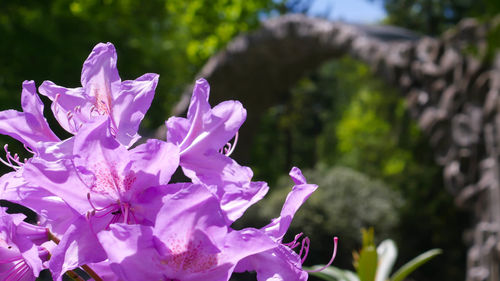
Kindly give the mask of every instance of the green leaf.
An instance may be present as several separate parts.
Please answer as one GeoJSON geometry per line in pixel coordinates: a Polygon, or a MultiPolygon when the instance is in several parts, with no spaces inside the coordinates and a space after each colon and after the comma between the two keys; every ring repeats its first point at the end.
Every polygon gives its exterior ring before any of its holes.
{"type": "MultiPolygon", "coordinates": [[[[348,270],[343,270],[333,266],[330,266],[319,272],[310,272],[309,274],[316,277],[320,278],[326,281],[359,281],[359,279],[356,275],[356,274],[348,270]]],[[[305,268],[304,266],[304,269],[310,270],[314,270],[324,267],[321,265],[316,265],[310,268],[305,268]]]]}
{"type": "Polygon", "coordinates": [[[410,261],[404,265],[395,273],[393,275],[390,280],[391,281],[401,281],[407,276],[419,267],[427,262],[436,256],[442,253],[442,249],[432,249],[421,254],[410,261]]]}
{"type": "Polygon", "coordinates": [[[344,270],[344,273],[348,280],[351,281],[360,281],[358,276],[353,272],[348,270],[344,270]]]}
{"type": "Polygon", "coordinates": [[[374,246],[374,230],[372,227],[368,229],[362,229],[361,231],[362,233],[363,249],[372,246],[374,246]]]}
{"type": "Polygon", "coordinates": [[[374,246],[367,246],[362,249],[359,257],[357,271],[360,281],[374,281],[377,268],[377,264],[378,258],[377,252],[374,246]]]}
{"type": "Polygon", "coordinates": [[[379,262],[377,270],[376,275],[375,281],[385,281],[388,279],[394,265],[395,261],[397,257],[397,249],[396,245],[393,240],[389,239],[385,239],[387,240],[382,241],[377,248],[378,258],[379,262]]]}
{"type": "Polygon", "coordinates": [[[359,258],[355,258],[354,265],[359,278],[362,281],[374,281],[377,268],[378,257],[374,242],[374,231],[372,227],[368,229],[362,229],[362,236],[363,246],[359,254],[359,258]]]}

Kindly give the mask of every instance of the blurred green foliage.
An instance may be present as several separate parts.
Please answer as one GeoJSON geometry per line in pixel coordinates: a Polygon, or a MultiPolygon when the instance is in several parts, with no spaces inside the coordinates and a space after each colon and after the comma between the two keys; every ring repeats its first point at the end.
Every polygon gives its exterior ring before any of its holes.
{"type": "Polygon", "coordinates": [[[262,0],[195,0],[191,1],[167,0],[134,1],[130,0],[66,0],[42,1],[29,0],[25,1],[0,1],[0,54],[1,58],[0,71],[0,102],[3,108],[19,108],[21,84],[23,80],[35,80],[39,86],[43,80],[51,80],[58,84],[70,87],[78,87],[82,63],[97,42],[113,42],[118,50],[118,67],[123,80],[133,79],[147,72],[160,73],[160,80],[154,102],[143,125],[150,129],[157,128],[170,114],[170,110],[187,84],[191,83],[195,74],[206,60],[237,34],[256,28],[259,23],[260,15],[268,13],[281,5],[280,1],[262,0]]]}
{"type": "MultiPolygon", "coordinates": [[[[299,82],[290,92],[290,97],[286,103],[271,108],[263,119],[261,132],[257,137],[257,144],[254,148],[254,161],[257,173],[264,178],[276,179],[277,170],[283,171],[294,165],[302,167],[313,167],[318,161],[331,166],[340,164],[354,168],[369,175],[400,184],[406,183],[406,173],[412,169],[419,169],[411,166],[421,154],[412,150],[428,151],[425,140],[416,126],[410,119],[406,110],[402,96],[373,75],[368,66],[345,56],[344,58],[328,63],[299,82]]],[[[424,173],[431,174],[433,170],[437,170],[437,166],[431,164],[424,173]]]]}
{"type": "MultiPolygon", "coordinates": [[[[290,232],[304,232],[312,238],[312,257],[319,263],[327,260],[330,248],[323,245],[335,234],[340,235],[340,246],[349,252],[357,246],[359,227],[373,224],[382,237],[396,237],[404,261],[427,248],[440,247],[446,254],[439,265],[431,264],[420,271],[425,280],[462,280],[464,275],[465,247],[462,243],[462,232],[467,222],[466,216],[457,211],[442,185],[441,169],[434,164],[432,153],[425,139],[410,119],[398,92],[373,77],[367,66],[349,58],[345,58],[326,64],[300,81],[290,92],[287,100],[269,110],[264,118],[254,147],[252,163],[257,178],[268,180],[271,187],[270,204],[262,208],[265,218],[276,217],[289,185],[277,180],[293,165],[309,169],[306,175],[311,183],[318,183],[321,187],[298,214],[290,232]],[[406,201],[401,205],[401,195],[406,201]],[[384,235],[391,230],[393,235],[384,235]]],[[[114,42],[118,52],[118,66],[122,79],[133,79],[146,72],[155,72],[161,75],[154,103],[142,126],[151,131],[164,122],[180,94],[206,60],[236,35],[258,27],[259,18],[271,13],[306,10],[311,2],[259,0],[194,0],[190,1],[168,0],[135,1],[129,0],[64,0],[44,1],[0,1],[0,102],[2,109],[19,108],[21,82],[26,79],[35,80],[38,86],[45,79],[69,87],[78,87],[82,63],[97,42],[114,42]]],[[[500,11],[500,2],[496,0],[475,1],[471,0],[384,0],[388,14],[386,22],[433,35],[439,34],[465,16],[476,16],[486,20],[500,11]]],[[[499,46],[498,36],[490,36],[492,49],[499,46]]]]}
{"type": "Polygon", "coordinates": [[[386,10],[388,14],[386,22],[390,24],[396,25],[420,32],[427,35],[438,35],[455,24],[461,19],[470,15],[473,9],[482,9],[483,2],[475,0],[430,0],[384,0],[386,10]]]}
{"type": "MultiPolygon", "coordinates": [[[[421,266],[442,253],[441,249],[432,249],[421,254],[405,264],[391,275],[395,261],[397,257],[397,246],[390,238],[383,241],[375,248],[373,227],[367,230],[362,228],[363,243],[361,250],[353,253],[354,259],[354,265],[356,272],[341,269],[336,266],[330,266],[319,272],[313,272],[310,274],[326,281],[401,281],[421,266]]],[[[315,270],[323,268],[320,264],[311,268],[315,270]]]]}
{"type": "Polygon", "coordinates": [[[500,1],[496,0],[383,0],[388,16],[385,22],[389,24],[395,25],[417,31],[427,35],[439,35],[447,29],[452,27],[462,19],[466,17],[476,17],[481,19],[488,20],[500,12],[500,1]]]}
{"type": "MultiPolygon", "coordinates": [[[[311,250],[307,260],[308,264],[326,263],[331,255],[333,245],[324,245],[335,236],[339,236],[339,249],[335,262],[335,266],[351,267],[351,253],[361,245],[359,234],[360,229],[364,227],[376,226],[377,233],[382,237],[386,237],[390,235],[399,221],[399,214],[397,210],[403,205],[403,200],[399,192],[391,189],[381,181],[370,178],[364,174],[345,167],[329,167],[325,165],[319,165],[313,169],[304,170],[304,174],[308,182],[316,184],[320,187],[311,196],[301,208],[293,220],[291,227],[287,233],[287,237],[291,240],[296,233],[304,232],[311,240],[311,250]]],[[[278,216],[284,201],[285,194],[289,192],[293,183],[287,175],[280,178],[266,202],[260,206],[260,213],[263,218],[270,219],[278,216]]]]}
{"type": "Polygon", "coordinates": [[[267,179],[272,183],[276,181],[280,174],[288,170],[294,165],[303,168],[313,168],[317,162],[326,158],[335,158],[337,154],[335,128],[342,115],[344,109],[352,97],[355,91],[353,86],[359,83],[358,74],[364,66],[349,63],[349,57],[334,62],[326,64],[300,81],[291,89],[286,101],[269,109],[261,119],[259,134],[255,135],[255,144],[252,148],[252,163],[255,168],[255,172],[258,177],[267,179]]]}
{"type": "MultiPolygon", "coordinates": [[[[326,64],[300,81],[290,92],[290,100],[270,109],[264,119],[254,150],[254,160],[257,178],[271,179],[271,192],[271,197],[282,198],[287,195],[285,189],[274,188],[277,176],[295,166],[312,169],[322,162],[326,167],[345,166],[360,172],[372,180],[363,186],[375,188],[378,182],[384,182],[385,189],[399,193],[406,202],[399,207],[393,205],[394,215],[400,219],[392,234],[383,237],[393,237],[398,242],[403,260],[408,260],[427,248],[440,248],[447,253],[440,264],[431,264],[415,274],[427,280],[460,279],[464,277],[465,257],[465,246],[462,240],[462,233],[468,223],[467,216],[455,207],[451,196],[445,191],[442,181],[442,169],[435,164],[432,151],[423,135],[409,116],[400,93],[375,77],[366,65],[347,57],[326,64]]],[[[317,202],[313,198],[302,207],[311,208],[324,216],[342,221],[342,215],[353,224],[371,213],[381,214],[385,204],[372,199],[360,204],[355,200],[348,210],[363,208],[363,203],[371,207],[367,214],[347,211],[345,206],[331,199],[317,202]],[[340,204],[346,213],[334,211],[330,204],[340,204]]],[[[320,226],[313,219],[312,211],[306,211],[309,220],[302,220],[299,210],[297,226],[302,225],[305,234],[325,237],[333,234],[328,225],[320,226]]],[[[340,184],[333,186],[321,180],[330,178],[324,174],[309,181],[319,183],[319,189],[344,189],[340,184]]],[[[358,240],[357,230],[340,236],[340,244],[358,240]]],[[[373,225],[379,233],[380,222],[373,221],[373,225]]],[[[275,205],[274,213],[279,213],[279,207],[275,205]]],[[[320,254],[324,260],[328,258],[326,254],[320,254]]],[[[323,191],[328,194],[336,191],[323,191]]]]}
{"type": "MultiPolygon", "coordinates": [[[[388,24],[400,26],[411,30],[420,32],[425,35],[438,36],[448,29],[452,29],[459,21],[465,18],[475,18],[482,22],[492,21],[496,16],[500,17],[500,1],[496,0],[383,0],[388,15],[384,22],[388,24]]],[[[483,54],[479,54],[476,42],[471,42],[467,51],[479,58],[487,64],[491,64],[500,49],[500,24],[496,28],[491,29],[487,35],[487,44],[483,54]]]]}

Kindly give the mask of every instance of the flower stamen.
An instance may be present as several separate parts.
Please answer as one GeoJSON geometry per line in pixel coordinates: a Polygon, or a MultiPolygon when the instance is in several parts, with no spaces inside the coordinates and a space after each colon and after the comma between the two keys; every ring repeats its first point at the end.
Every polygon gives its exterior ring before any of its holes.
{"type": "Polygon", "coordinates": [[[23,145],[26,150],[27,151],[32,154],[35,155],[36,153],[30,148],[25,144],[23,145]]]}
{"type": "Polygon", "coordinates": [[[325,269],[330,266],[333,262],[336,256],[337,250],[338,241],[338,237],[334,237],[334,248],[331,259],[330,260],[326,265],[318,269],[312,270],[305,270],[310,273],[315,272],[319,272],[325,269]]]}
{"type": "Polygon", "coordinates": [[[21,280],[24,275],[29,272],[30,268],[22,258],[18,258],[20,259],[12,265],[6,272],[10,272],[9,275],[3,280],[8,281],[21,280]]]}
{"type": "Polygon", "coordinates": [[[234,151],[236,147],[238,140],[238,132],[236,132],[232,145],[231,142],[229,142],[224,145],[224,147],[219,150],[219,153],[224,154],[224,155],[229,157],[234,151]]]}
{"type": "Polygon", "coordinates": [[[308,255],[310,246],[310,239],[307,237],[305,237],[302,241],[301,250],[300,248],[299,256],[302,256],[303,251],[305,253],[301,259],[301,263],[304,263],[308,255]]]}
{"type": "Polygon", "coordinates": [[[54,111],[55,115],[57,115],[59,111],[59,106],[58,101],[61,95],[59,92],[57,95],[56,93],[56,95],[53,102],[54,111]]]}
{"type": "Polygon", "coordinates": [[[300,245],[302,243],[298,242],[297,242],[303,234],[302,232],[300,233],[295,236],[293,241],[288,243],[284,243],[283,245],[287,246],[291,249],[293,249],[300,245]]]}
{"type": "Polygon", "coordinates": [[[115,205],[116,204],[109,204],[108,206],[101,208],[96,208],[94,204],[92,202],[90,197],[90,193],[87,193],[87,198],[89,203],[93,209],[93,211],[98,212],[103,211],[115,205]]]}
{"type": "Polygon", "coordinates": [[[9,150],[8,149],[8,144],[5,144],[4,146],[4,150],[6,154],[6,160],[0,158],[0,162],[9,167],[15,170],[17,170],[25,163],[20,162],[17,153],[13,156],[11,154],[9,150]]]}

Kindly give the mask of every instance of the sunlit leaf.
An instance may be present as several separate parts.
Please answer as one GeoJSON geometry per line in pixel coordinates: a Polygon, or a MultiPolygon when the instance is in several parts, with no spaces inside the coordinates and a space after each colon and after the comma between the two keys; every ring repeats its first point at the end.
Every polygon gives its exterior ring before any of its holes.
{"type": "MultiPolygon", "coordinates": [[[[322,279],[326,281],[359,281],[359,279],[354,272],[347,270],[343,270],[333,266],[331,266],[326,268],[320,272],[314,272],[308,273],[311,275],[322,279]]],[[[311,270],[313,270],[318,269],[322,267],[322,265],[316,265],[306,269],[311,270]]]]}
{"type": "Polygon", "coordinates": [[[377,270],[376,275],[375,281],[386,281],[389,277],[397,257],[397,248],[393,240],[388,239],[381,242],[377,248],[378,258],[379,262],[377,270]]]}
{"type": "Polygon", "coordinates": [[[438,249],[434,249],[427,251],[416,257],[404,265],[395,273],[393,275],[390,280],[391,281],[400,281],[404,279],[404,278],[414,271],[419,267],[427,262],[436,256],[442,253],[442,250],[438,249]]]}
{"type": "Polygon", "coordinates": [[[359,258],[357,262],[356,270],[361,281],[374,281],[377,268],[378,258],[377,251],[374,244],[374,234],[373,227],[367,230],[363,229],[362,231],[363,241],[363,247],[359,254],[359,258]]]}

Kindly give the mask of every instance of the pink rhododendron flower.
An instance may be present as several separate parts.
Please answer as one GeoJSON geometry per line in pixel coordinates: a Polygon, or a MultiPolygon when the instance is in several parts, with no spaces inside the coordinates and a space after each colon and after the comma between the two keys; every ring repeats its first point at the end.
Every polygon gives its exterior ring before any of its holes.
{"type": "MultiPolygon", "coordinates": [[[[71,157],[72,145],[72,140],[61,141],[53,132],[50,128],[43,114],[44,106],[37,94],[34,81],[24,81],[21,94],[21,103],[23,112],[12,110],[0,111],[0,134],[8,135],[23,143],[28,152],[32,153],[35,158],[41,157],[47,160],[54,160],[66,157],[71,157]]],[[[61,230],[58,226],[62,225],[63,230],[68,224],[68,216],[52,216],[49,214],[57,214],[64,213],[68,211],[66,204],[51,194],[36,186],[32,186],[28,185],[26,180],[23,176],[23,166],[33,158],[21,160],[17,153],[12,155],[5,144],[5,160],[0,159],[5,165],[16,170],[0,177],[0,199],[8,200],[15,203],[21,204],[32,209],[40,215],[40,219],[48,226],[57,232],[61,230]]]]}
{"type": "Polygon", "coordinates": [[[191,185],[163,198],[163,207],[159,212],[154,226],[126,225],[119,224],[111,226],[111,230],[99,233],[99,238],[102,242],[111,262],[111,268],[125,281],[145,279],[146,280],[174,280],[193,281],[197,280],[216,281],[229,280],[232,272],[238,261],[250,255],[270,249],[276,246],[270,238],[262,232],[255,229],[231,230],[225,220],[216,197],[201,185],[191,185]]]}
{"type": "MultiPolygon", "coordinates": [[[[301,238],[302,234],[297,235],[292,242],[284,244],[282,240],[288,229],[297,210],[317,188],[317,185],[312,184],[308,184],[300,169],[294,167],[290,172],[291,177],[296,184],[288,195],[281,211],[280,217],[273,219],[271,223],[261,229],[276,242],[275,248],[251,256],[241,261],[238,265],[236,271],[240,272],[249,271],[256,271],[258,281],[272,280],[275,281],[304,281],[308,279],[308,275],[306,271],[302,269],[302,264],[307,257],[309,249],[309,240],[306,236],[301,243],[296,242],[301,238]],[[293,249],[301,245],[300,252],[296,253],[293,249]]],[[[335,236],[334,241],[334,252],[330,261],[327,266],[332,262],[335,257],[337,248],[337,239],[335,236]]]]}
{"type": "Polygon", "coordinates": [[[24,81],[21,95],[22,111],[6,110],[0,112],[0,134],[8,135],[21,142],[34,156],[23,160],[5,147],[6,158],[0,161],[15,170],[0,177],[0,199],[20,204],[36,212],[39,218],[34,226],[23,222],[24,215],[7,213],[0,207],[0,280],[35,280],[42,270],[49,269],[55,281],[61,281],[66,274],[74,277],[76,268],[84,269],[94,280],[121,281],[155,280],[174,281],[228,281],[234,272],[255,271],[259,281],[284,280],[307,280],[309,274],[301,267],[308,254],[309,240],[306,236],[300,243],[301,233],[289,244],[282,241],[295,213],[317,187],[307,182],[297,167],[289,173],[296,184],[285,201],[280,216],[261,229],[249,228],[235,230],[230,226],[251,206],[263,198],[269,188],[266,182],[252,180],[253,170],[237,163],[230,156],[235,147],[239,130],[246,117],[246,111],[238,101],[225,101],[212,108],[209,103],[209,84],[204,78],[197,80],[186,118],[172,117],[167,120],[167,142],[150,138],[137,145],[139,125],[151,103],[158,80],[158,74],[146,74],[134,80],[121,81],[116,66],[116,51],[111,43],[96,45],[83,65],[80,88],[64,88],[46,80],[39,88],[40,93],[52,100],[52,111],[56,120],[73,136],[60,140],[50,128],[43,114],[43,104],[37,94],[34,81],[24,81]],[[184,173],[189,182],[170,182],[175,171],[184,173]]]}
{"type": "Polygon", "coordinates": [[[96,45],[83,65],[81,77],[82,88],[67,88],[57,85],[50,81],[44,81],[39,88],[40,93],[48,97],[53,101],[52,108],[54,115],[62,127],[74,135],[83,125],[92,121],[96,116],[107,116],[111,119],[110,126],[113,134],[120,143],[128,147],[135,143],[139,137],[137,131],[140,123],[151,104],[158,81],[158,74],[148,73],[134,80],[121,81],[116,65],[117,61],[117,53],[112,43],[100,44],[96,45]]]}
{"type": "Polygon", "coordinates": [[[35,159],[25,165],[23,174],[30,184],[39,185],[47,191],[59,197],[71,208],[78,218],[72,224],[64,234],[60,244],[50,261],[50,267],[57,279],[67,270],[91,262],[100,262],[106,258],[94,234],[117,222],[130,223],[152,224],[155,219],[156,212],[146,197],[153,193],[158,200],[162,199],[157,195],[163,191],[153,191],[163,185],[167,184],[178,165],[178,147],[158,140],[151,140],[130,150],[116,141],[109,131],[109,119],[102,117],[99,122],[90,123],[80,129],[74,140],[73,159],[64,159],[54,162],[35,159]],[[165,158],[169,159],[169,163],[164,163],[165,158]],[[154,189],[147,192],[148,188],[154,189]]]}
{"type": "Polygon", "coordinates": [[[201,183],[210,187],[212,191],[220,200],[221,207],[224,211],[228,222],[232,222],[239,218],[245,211],[249,207],[264,197],[268,190],[268,185],[264,182],[252,182],[253,173],[250,168],[241,166],[232,159],[219,152],[236,134],[246,117],[246,111],[238,101],[224,101],[212,109],[208,102],[210,86],[205,79],[200,79],[196,82],[186,118],[172,117],[166,122],[167,130],[167,141],[178,145],[180,149],[180,165],[183,169],[184,173],[196,183],[201,183]]]}
{"type": "Polygon", "coordinates": [[[25,215],[17,214],[12,215],[5,213],[4,208],[0,208],[0,279],[5,281],[24,280],[22,281],[34,280],[38,277],[40,272],[43,268],[42,264],[42,260],[48,258],[48,251],[39,245],[47,240],[47,234],[45,229],[28,224],[23,221],[25,215]]]}
{"type": "MultiPolygon", "coordinates": [[[[37,94],[34,81],[24,81],[22,86],[21,103],[23,112],[19,112],[14,110],[6,110],[0,112],[0,134],[8,135],[21,142],[35,152],[39,150],[41,144],[45,142],[59,142],[60,140],[53,132],[50,128],[43,114],[44,106],[37,94]]],[[[18,159],[7,157],[7,166],[16,167],[20,164],[18,159]]]]}

